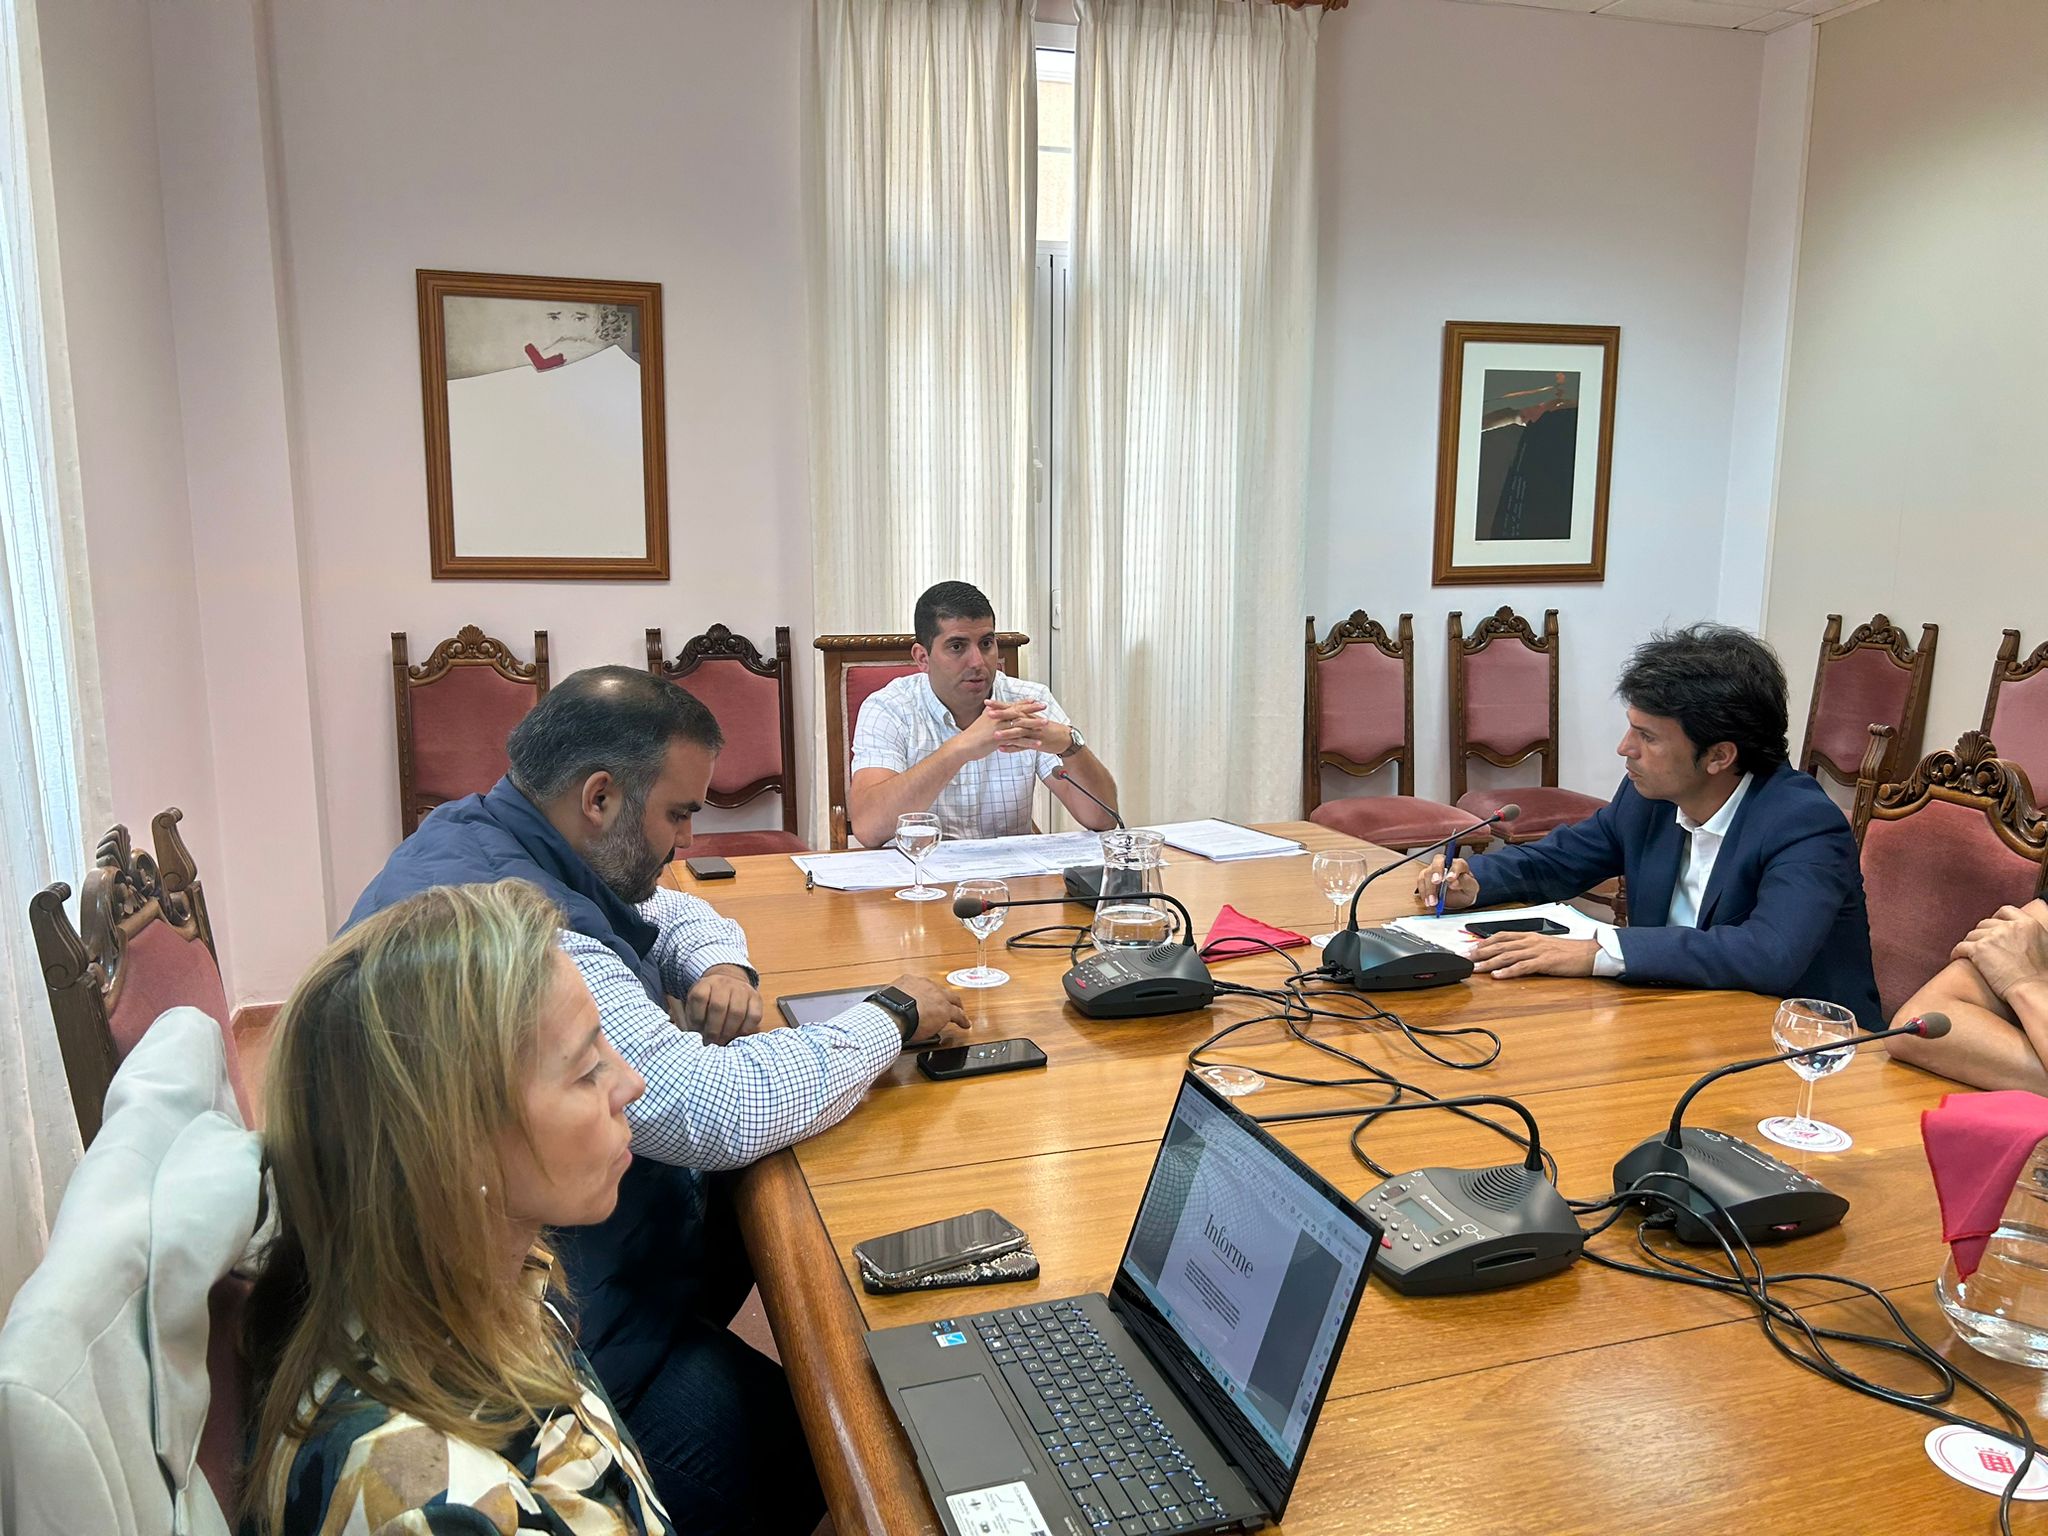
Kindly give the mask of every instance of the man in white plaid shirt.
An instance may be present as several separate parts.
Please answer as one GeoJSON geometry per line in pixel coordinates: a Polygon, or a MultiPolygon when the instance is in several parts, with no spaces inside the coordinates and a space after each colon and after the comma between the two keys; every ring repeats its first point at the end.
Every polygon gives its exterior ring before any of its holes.
{"type": "Polygon", "coordinates": [[[507,741],[511,773],[490,791],[436,807],[359,899],[351,923],[433,885],[521,878],[540,886],[564,911],[561,942],[593,994],[607,1037],[648,1086],[628,1111],[636,1159],[622,1180],[617,1211],[604,1224],[550,1234],[577,1306],[579,1342],[638,1440],[664,1504],[678,1529],[811,1531],[824,1509],[782,1370],[727,1330],[753,1282],[726,1189],[705,1172],[734,1169],[840,1121],[907,1045],[964,1040],[965,1016],[950,992],[924,977],[904,975],[865,1001],[824,1022],[756,1033],[764,1012],[743,931],[697,898],[657,885],[668,864],[685,849],[723,737],[708,709],[683,689],[635,668],[605,667],[576,673],[548,692],[507,741]]]}
{"type": "Polygon", "coordinates": [[[1115,825],[1116,782],[1045,687],[1001,674],[994,611],[986,595],[967,583],[950,580],[928,589],[915,604],[913,657],[921,671],[886,684],[863,702],[854,734],[848,807],[851,832],[864,846],[879,847],[893,837],[899,815],[932,811],[950,839],[1019,835],[1031,829],[1033,787],[1042,780],[1082,825],[1100,831],[1115,825]]]}

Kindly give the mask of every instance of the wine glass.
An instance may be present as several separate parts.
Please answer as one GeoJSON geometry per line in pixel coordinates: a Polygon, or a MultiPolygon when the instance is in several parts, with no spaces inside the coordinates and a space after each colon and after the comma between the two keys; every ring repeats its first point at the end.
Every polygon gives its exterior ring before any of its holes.
{"type": "Polygon", "coordinates": [[[976,989],[1000,986],[1011,979],[1006,972],[988,966],[986,962],[986,944],[989,937],[1003,925],[1007,910],[1002,904],[1009,900],[1008,886],[1000,879],[979,878],[961,881],[955,888],[956,906],[961,898],[981,904],[976,916],[963,916],[962,922],[978,942],[977,964],[973,968],[956,970],[947,975],[946,982],[957,987],[976,989]]]}
{"type": "Polygon", "coordinates": [[[907,813],[898,817],[894,842],[896,847],[913,865],[914,885],[894,892],[897,899],[920,902],[943,899],[945,891],[924,884],[923,861],[942,839],[943,833],[938,817],[931,813],[907,813]]]}
{"type": "MultiPolygon", "coordinates": [[[[1316,853],[1312,860],[1312,871],[1323,893],[1336,909],[1335,926],[1341,931],[1347,920],[1347,907],[1368,872],[1366,856],[1359,852],[1333,851],[1316,853]]],[[[1311,941],[1318,947],[1324,947],[1335,935],[1334,931],[1329,934],[1314,935],[1311,941]]]]}
{"type": "Polygon", "coordinates": [[[1834,1152],[1847,1149],[1852,1143],[1850,1136],[1838,1128],[1811,1118],[1814,1081],[1845,1068],[1853,1057],[1860,1031],[1852,1011],[1839,1005],[1816,999],[1787,999],[1779,1005],[1773,1022],[1772,1035],[1779,1051],[1797,1050],[1839,1042],[1839,1048],[1785,1062],[1803,1081],[1796,1115],[1771,1117],[1759,1123],[1760,1132],[1775,1143],[1804,1151],[1834,1152]]]}

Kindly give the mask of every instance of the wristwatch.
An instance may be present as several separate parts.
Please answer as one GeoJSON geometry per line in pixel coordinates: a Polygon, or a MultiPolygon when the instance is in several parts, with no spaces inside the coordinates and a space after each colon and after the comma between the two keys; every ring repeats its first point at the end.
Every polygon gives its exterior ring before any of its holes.
{"type": "Polygon", "coordinates": [[[1063,760],[1085,748],[1086,743],[1078,729],[1068,722],[1071,739],[1069,747],[1056,755],[1063,760]]]}
{"type": "Polygon", "coordinates": [[[901,1029],[903,1042],[906,1046],[916,1035],[919,1025],[919,1012],[916,1000],[904,991],[893,986],[886,986],[870,994],[866,999],[890,1014],[896,1019],[901,1029]]]}

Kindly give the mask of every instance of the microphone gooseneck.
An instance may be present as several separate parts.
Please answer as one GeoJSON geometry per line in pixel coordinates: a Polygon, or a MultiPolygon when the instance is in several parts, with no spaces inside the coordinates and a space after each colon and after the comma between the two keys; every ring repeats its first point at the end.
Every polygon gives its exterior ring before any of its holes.
{"type": "Polygon", "coordinates": [[[1067,783],[1088,800],[1111,816],[1117,830],[1128,830],[1126,823],[1117,810],[1084,787],[1062,766],[1054,771],[1052,777],[1067,783]]]}
{"type": "Polygon", "coordinates": [[[1663,1143],[1674,1150],[1682,1147],[1681,1126],[1684,1111],[1698,1094],[1714,1082],[1724,1077],[1759,1067],[1827,1053],[1867,1042],[1909,1034],[1935,1040],[1949,1032],[1952,1023],[1945,1014],[1931,1011],[1897,1027],[1881,1031],[1861,1031],[1854,1037],[1764,1057],[1732,1063],[1706,1074],[1687,1089],[1675,1106],[1663,1143]]]}
{"type": "MultiPolygon", "coordinates": [[[[1350,904],[1347,931],[1358,932],[1358,903],[1364,889],[1381,876],[1434,854],[1445,842],[1434,842],[1368,874],[1354,893],[1350,904]]],[[[1521,814],[1519,804],[1508,804],[1489,816],[1478,820],[1446,841],[1453,844],[1466,838],[1472,833],[1497,824],[1506,825],[1513,823],[1521,814]]]]}

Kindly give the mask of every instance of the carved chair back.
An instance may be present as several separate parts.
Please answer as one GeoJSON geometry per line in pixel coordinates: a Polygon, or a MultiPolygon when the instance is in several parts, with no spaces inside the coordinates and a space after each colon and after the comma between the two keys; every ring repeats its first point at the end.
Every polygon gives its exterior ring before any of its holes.
{"type": "Polygon", "coordinates": [[[1891,754],[1891,727],[1873,726],[1858,781],[1851,821],[1859,842],[1873,956],[1881,1003],[1888,1017],[1947,963],[1951,950],[1978,921],[2004,904],[2021,905],[2048,891],[2048,819],[2034,805],[2023,775],[1998,755],[1990,738],[1980,731],[1966,732],[1954,749],[1928,754],[1901,783],[1882,780],[1880,770],[1891,754]]]}
{"type": "Polygon", "coordinates": [[[425,662],[410,664],[407,635],[393,631],[391,640],[402,838],[409,835],[428,812],[441,803],[488,790],[507,770],[505,743],[512,729],[546,693],[549,685],[548,632],[534,632],[534,662],[522,664],[505,644],[471,624],[437,645],[425,662]]]}
{"type": "Polygon", "coordinates": [[[1465,634],[1460,611],[1448,614],[1452,798],[1457,801],[1467,793],[1469,759],[1475,756],[1501,767],[1513,766],[1536,754],[1541,758],[1541,786],[1558,786],[1558,685],[1559,635],[1557,610],[1546,610],[1541,634],[1505,604],[1465,634]]]}
{"type": "Polygon", "coordinates": [[[1318,643],[1313,615],[1306,622],[1303,770],[1304,814],[1322,803],[1322,770],[1326,765],[1352,776],[1368,776],[1392,762],[1396,767],[1396,792],[1405,797],[1414,795],[1413,664],[1412,614],[1400,614],[1394,635],[1360,609],[1334,625],[1326,639],[1318,643]]]}
{"type": "Polygon", "coordinates": [[[794,778],[794,736],[789,627],[776,626],[773,660],[765,659],[750,639],[716,623],[708,631],[689,640],[672,660],[664,660],[661,629],[646,630],[647,670],[686,687],[709,708],[719,724],[725,743],[717,758],[706,799],[712,806],[735,809],[772,790],[781,797],[784,831],[795,835],[798,819],[794,778]]]}
{"type": "Polygon", "coordinates": [[[83,879],[80,922],[74,927],[65,905],[73,892],[68,884],[57,882],[31,898],[29,917],[55,1019],[59,1045],[82,1139],[88,1145],[99,1129],[104,1098],[116,1068],[159,1015],[176,1006],[194,1006],[212,1016],[221,1027],[229,1073],[246,1122],[250,1113],[205,902],[196,867],[177,827],[183,812],[171,807],[152,819],[155,857],[134,848],[126,825],[116,825],[100,840],[94,866],[83,879]]]}
{"type": "Polygon", "coordinates": [[[2000,757],[2024,771],[2033,794],[2048,794],[2048,640],[2041,643],[2022,661],[2019,656],[2020,631],[2005,629],[2003,639],[1992,670],[1981,729],[1997,744],[2000,757]]]}
{"type": "Polygon", "coordinates": [[[1881,780],[1894,780],[1919,758],[1939,626],[1924,624],[1917,650],[1885,614],[1879,613],[1843,638],[1841,614],[1829,614],[1824,628],[1799,767],[1818,777],[1822,770],[1842,784],[1856,783],[1872,724],[1893,727],[1881,780]]]}
{"type": "MultiPolygon", "coordinates": [[[[876,634],[868,635],[820,635],[813,642],[823,659],[827,742],[828,828],[831,849],[845,849],[848,845],[847,789],[851,750],[861,708],[869,696],[896,679],[920,670],[910,654],[916,637],[909,634],[876,634]]],[[[997,639],[1002,670],[1011,677],[1019,676],[1019,654],[1030,638],[1020,632],[998,632],[997,639]]]]}

